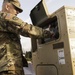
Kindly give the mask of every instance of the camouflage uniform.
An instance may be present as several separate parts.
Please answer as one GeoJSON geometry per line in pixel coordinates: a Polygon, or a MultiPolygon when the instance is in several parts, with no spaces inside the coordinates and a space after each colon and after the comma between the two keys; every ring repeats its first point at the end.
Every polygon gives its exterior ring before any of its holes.
{"type": "Polygon", "coordinates": [[[48,36],[47,31],[46,31],[41,28],[31,25],[28,24],[24,22],[20,19],[17,17],[13,15],[8,13],[0,12],[0,72],[1,72],[5,73],[3,72],[4,70],[6,74],[8,70],[10,74],[11,75],[11,72],[16,72],[12,75],[15,75],[15,74],[16,73],[16,75],[22,75],[24,75],[21,73],[23,73],[22,58],[22,51],[20,41],[20,34],[27,37],[34,36],[37,38],[40,38],[48,36]]]}
{"type": "Polygon", "coordinates": [[[20,42],[20,35],[27,36],[25,37],[35,36],[37,38],[50,37],[50,35],[48,31],[46,31],[41,28],[28,24],[24,22],[20,19],[14,15],[10,14],[11,13],[0,12],[0,75],[24,75],[23,71],[22,56],[22,50],[20,42]]]}

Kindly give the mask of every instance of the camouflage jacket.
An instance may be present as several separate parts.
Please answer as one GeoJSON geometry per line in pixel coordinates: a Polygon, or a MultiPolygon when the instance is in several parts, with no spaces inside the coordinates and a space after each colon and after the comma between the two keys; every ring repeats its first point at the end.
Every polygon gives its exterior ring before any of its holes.
{"type": "Polygon", "coordinates": [[[22,70],[22,66],[23,68],[22,63],[22,51],[20,41],[20,35],[26,36],[27,37],[34,36],[38,38],[40,37],[44,37],[48,36],[47,31],[46,31],[41,28],[28,24],[23,21],[14,15],[8,13],[0,12],[0,72],[6,70],[4,71],[9,70],[22,70]]]}

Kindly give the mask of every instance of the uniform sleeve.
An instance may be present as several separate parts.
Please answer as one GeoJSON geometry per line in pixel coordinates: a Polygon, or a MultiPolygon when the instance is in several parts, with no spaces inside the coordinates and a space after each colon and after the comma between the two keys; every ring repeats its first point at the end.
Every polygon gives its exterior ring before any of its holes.
{"type": "Polygon", "coordinates": [[[34,26],[23,21],[21,19],[14,15],[7,13],[1,13],[2,15],[1,14],[3,21],[4,19],[5,24],[4,25],[5,29],[6,27],[8,31],[13,32],[19,34],[23,36],[34,36],[39,38],[44,37],[49,37],[50,35],[51,34],[47,31],[43,29],[36,26],[34,26]]]}

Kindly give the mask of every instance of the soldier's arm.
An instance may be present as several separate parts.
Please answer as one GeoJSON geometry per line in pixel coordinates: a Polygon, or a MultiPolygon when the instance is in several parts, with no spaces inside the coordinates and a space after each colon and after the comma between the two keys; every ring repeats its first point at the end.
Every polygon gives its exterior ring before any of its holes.
{"type": "Polygon", "coordinates": [[[7,13],[1,13],[2,19],[6,22],[4,23],[8,23],[4,25],[6,26],[3,27],[6,27],[8,31],[12,32],[23,35],[24,37],[27,33],[28,36],[43,37],[50,37],[51,36],[50,32],[36,26],[34,26],[23,21],[19,18],[14,15],[7,13]]]}

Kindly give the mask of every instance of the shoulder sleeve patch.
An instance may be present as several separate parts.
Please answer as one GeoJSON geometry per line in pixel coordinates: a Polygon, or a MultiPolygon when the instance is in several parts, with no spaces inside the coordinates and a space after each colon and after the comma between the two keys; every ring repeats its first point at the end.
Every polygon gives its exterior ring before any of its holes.
{"type": "Polygon", "coordinates": [[[14,20],[18,20],[19,18],[15,16],[11,18],[14,20]]]}

